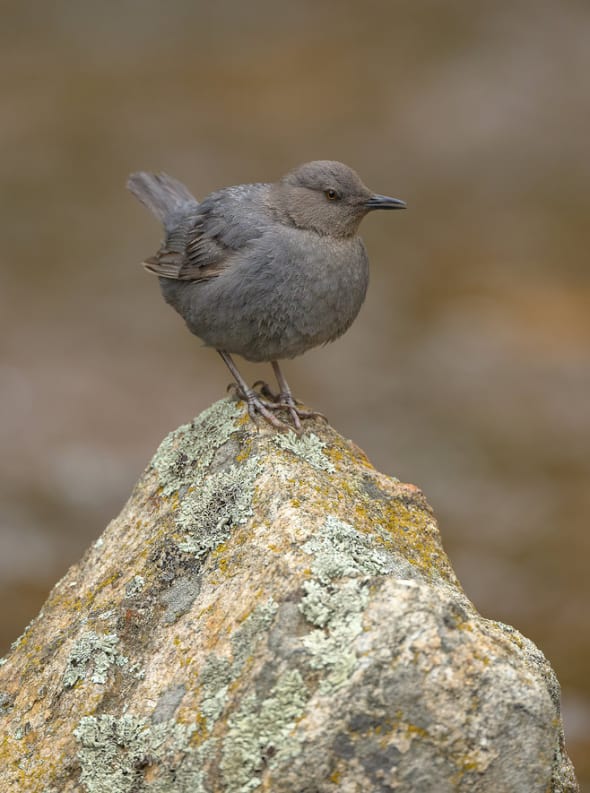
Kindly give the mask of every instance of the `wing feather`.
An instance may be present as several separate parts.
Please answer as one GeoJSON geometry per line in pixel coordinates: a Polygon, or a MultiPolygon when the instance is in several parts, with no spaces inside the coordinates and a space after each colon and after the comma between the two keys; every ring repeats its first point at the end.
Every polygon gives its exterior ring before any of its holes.
{"type": "Polygon", "coordinates": [[[158,252],[143,263],[146,269],[158,276],[177,280],[202,281],[217,277],[233,260],[237,251],[252,240],[262,235],[268,222],[264,201],[267,185],[253,184],[224,189],[212,194],[197,206],[188,207],[186,211],[175,216],[173,223],[168,222],[166,238],[158,252]]]}

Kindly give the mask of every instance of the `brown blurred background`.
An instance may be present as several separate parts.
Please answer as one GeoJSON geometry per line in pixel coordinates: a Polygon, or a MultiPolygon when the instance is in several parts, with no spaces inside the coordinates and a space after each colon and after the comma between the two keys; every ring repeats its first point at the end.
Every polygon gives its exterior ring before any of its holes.
{"type": "MultiPolygon", "coordinates": [[[[296,164],[312,158],[340,159],[357,169],[372,189],[406,199],[408,212],[373,215],[362,226],[373,269],[368,300],[355,325],[341,341],[286,364],[285,370],[299,397],[328,415],[333,426],[362,446],[378,468],[422,487],[437,513],[447,550],[469,596],[484,615],[513,624],[542,647],[562,683],[567,742],[581,779],[590,777],[590,576],[588,572],[590,496],[590,282],[588,276],[590,237],[590,4],[585,0],[528,0],[488,3],[399,0],[357,2],[185,1],[4,3],[0,33],[0,224],[2,243],[0,279],[0,637],[4,650],[37,612],[52,585],[115,515],[162,437],[223,395],[230,376],[216,354],[202,347],[160,298],[157,283],[137,264],[159,244],[159,226],[124,190],[126,175],[136,169],[163,169],[183,179],[199,197],[227,184],[274,179],[296,164]]],[[[251,380],[269,373],[262,367],[243,367],[251,380]]]]}

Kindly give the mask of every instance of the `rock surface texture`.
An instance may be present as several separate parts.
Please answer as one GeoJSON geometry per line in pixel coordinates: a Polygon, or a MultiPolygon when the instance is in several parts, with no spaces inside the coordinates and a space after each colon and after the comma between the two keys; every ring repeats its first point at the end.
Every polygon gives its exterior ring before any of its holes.
{"type": "Polygon", "coordinates": [[[40,614],[16,642],[0,668],[0,790],[39,793],[217,793],[433,792],[542,793],[579,790],[563,744],[557,679],[542,653],[512,627],[482,618],[464,594],[444,552],[434,517],[420,490],[376,472],[359,449],[319,421],[307,423],[302,437],[252,425],[239,402],[221,401],[165,439],[120,515],[53,590],[40,614]]]}

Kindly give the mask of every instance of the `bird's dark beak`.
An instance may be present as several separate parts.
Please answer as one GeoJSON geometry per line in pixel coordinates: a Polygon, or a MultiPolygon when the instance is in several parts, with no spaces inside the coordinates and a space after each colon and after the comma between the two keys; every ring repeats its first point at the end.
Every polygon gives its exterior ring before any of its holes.
{"type": "Polygon", "coordinates": [[[374,194],[366,201],[365,206],[368,210],[381,209],[406,209],[406,203],[402,200],[378,194],[374,194]]]}

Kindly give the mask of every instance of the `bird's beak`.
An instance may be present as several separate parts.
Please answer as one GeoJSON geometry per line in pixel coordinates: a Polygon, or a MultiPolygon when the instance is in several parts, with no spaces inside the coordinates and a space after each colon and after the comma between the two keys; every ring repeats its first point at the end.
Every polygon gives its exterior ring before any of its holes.
{"type": "Polygon", "coordinates": [[[399,199],[377,194],[374,194],[366,201],[365,206],[368,210],[379,209],[406,209],[406,203],[399,199]]]}

